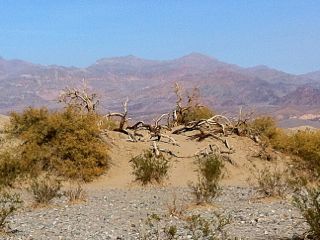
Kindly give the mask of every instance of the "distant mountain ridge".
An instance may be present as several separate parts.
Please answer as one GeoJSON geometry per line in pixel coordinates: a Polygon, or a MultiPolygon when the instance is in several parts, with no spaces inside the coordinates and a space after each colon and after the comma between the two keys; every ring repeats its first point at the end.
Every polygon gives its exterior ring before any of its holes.
{"type": "Polygon", "coordinates": [[[34,64],[20,60],[6,60],[0,57],[0,88],[2,92],[0,99],[0,113],[6,113],[12,110],[20,110],[28,105],[35,106],[46,105],[53,108],[60,106],[55,101],[61,89],[67,86],[80,86],[82,79],[86,79],[91,89],[98,92],[101,96],[101,103],[100,110],[106,112],[121,109],[121,103],[127,96],[130,100],[129,107],[132,116],[147,118],[169,110],[174,106],[175,98],[173,91],[174,82],[179,82],[185,89],[189,90],[193,87],[199,87],[204,102],[212,107],[223,111],[227,109],[232,111],[242,106],[248,106],[267,111],[278,112],[274,109],[296,109],[306,111],[312,111],[320,105],[320,71],[301,75],[295,75],[267,67],[262,65],[248,68],[244,68],[236,65],[222,62],[214,58],[198,53],[193,53],[176,59],[163,61],[142,59],[131,55],[123,57],[104,58],[85,68],[67,67],[53,65],[49,66],[34,64]]]}

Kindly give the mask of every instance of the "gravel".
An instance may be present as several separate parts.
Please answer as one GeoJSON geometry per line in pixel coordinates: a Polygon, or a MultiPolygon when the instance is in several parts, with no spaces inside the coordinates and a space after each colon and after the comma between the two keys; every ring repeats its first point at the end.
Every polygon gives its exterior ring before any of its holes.
{"type": "MultiPolygon", "coordinates": [[[[192,205],[192,196],[188,188],[151,187],[147,188],[127,189],[102,189],[88,191],[86,203],[69,204],[66,198],[60,198],[47,207],[37,208],[26,206],[8,221],[13,233],[0,236],[0,239],[103,239],[142,239],[139,237],[150,235],[147,239],[156,239],[157,231],[161,232],[159,239],[165,239],[163,228],[173,226],[177,231],[176,235],[178,239],[192,239],[193,234],[203,234],[198,230],[193,233],[190,227],[190,222],[186,221],[188,216],[197,215],[209,222],[217,219],[217,212],[225,217],[230,216],[230,223],[224,227],[222,233],[225,233],[231,238],[244,239],[295,239],[305,233],[308,229],[307,225],[297,210],[290,204],[290,200],[278,199],[258,199],[255,192],[251,188],[235,187],[225,187],[220,195],[214,201],[212,205],[200,206],[192,205]],[[170,215],[168,206],[173,207],[174,195],[177,200],[176,207],[183,209],[181,216],[170,215]],[[152,225],[145,222],[152,213],[161,218],[152,225]]],[[[204,236],[199,239],[209,239],[204,236]]],[[[221,232],[216,231],[217,235],[221,232]]]]}

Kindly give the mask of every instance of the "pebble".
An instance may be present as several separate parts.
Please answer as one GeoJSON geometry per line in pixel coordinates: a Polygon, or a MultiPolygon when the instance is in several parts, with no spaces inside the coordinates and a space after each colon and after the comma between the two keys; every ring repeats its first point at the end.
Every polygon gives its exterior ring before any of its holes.
{"type": "MultiPolygon", "coordinates": [[[[66,240],[70,239],[139,239],[148,215],[155,213],[161,217],[160,228],[174,224],[177,228],[178,239],[192,239],[192,235],[186,227],[186,222],[176,216],[169,216],[168,209],[168,204],[172,203],[174,194],[177,198],[178,203],[189,204],[194,201],[189,188],[162,188],[151,187],[140,189],[107,189],[93,190],[89,192],[87,202],[69,205],[65,199],[60,199],[55,202],[53,207],[48,207],[30,210],[26,208],[9,219],[9,226],[17,232],[4,236],[0,235],[0,239],[16,240],[44,239],[62,239],[66,240]]],[[[254,192],[251,188],[237,187],[225,187],[220,196],[214,200],[215,204],[211,207],[191,207],[184,211],[185,215],[199,214],[206,219],[213,219],[216,212],[231,216],[231,223],[224,228],[229,236],[241,239],[294,239],[303,234],[309,229],[300,214],[289,201],[281,200],[275,200],[266,202],[253,199],[254,192]]]]}

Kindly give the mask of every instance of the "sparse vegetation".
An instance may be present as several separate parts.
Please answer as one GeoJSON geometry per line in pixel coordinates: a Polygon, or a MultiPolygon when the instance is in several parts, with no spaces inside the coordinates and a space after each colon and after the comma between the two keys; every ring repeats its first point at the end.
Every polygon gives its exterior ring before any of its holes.
{"type": "Polygon", "coordinates": [[[311,187],[303,188],[301,192],[300,193],[295,195],[294,200],[295,205],[297,206],[308,224],[310,228],[310,235],[307,239],[320,239],[320,186],[316,187],[311,187]]]}
{"type": "Polygon", "coordinates": [[[53,176],[45,175],[33,180],[30,185],[29,191],[31,192],[36,204],[48,204],[54,198],[59,197],[61,196],[60,192],[61,186],[61,181],[54,177],[53,176]]]}
{"type": "Polygon", "coordinates": [[[196,162],[198,166],[198,182],[195,184],[191,184],[190,186],[198,204],[205,202],[208,202],[214,198],[218,194],[219,190],[219,182],[222,177],[222,172],[223,164],[220,156],[216,154],[212,153],[204,156],[197,157],[196,162]]]}
{"type": "Polygon", "coordinates": [[[11,216],[21,207],[22,201],[19,194],[13,194],[3,190],[0,193],[0,231],[5,231],[6,227],[8,227],[7,219],[11,216]]]}
{"type": "Polygon", "coordinates": [[[206,219],[202,217],[199,215],[193,215],[189,216],[186,220],[187,223],[186,228],[190,231],[192,238],[190,238],[196,240],[201,239],[208,239],[212,240],[219,239],[229,239],[226,232],[224,231],[224,227],[229,224],[230,224],[231,220],[230,216],[225,216],[221,214],[214,212],[215,216],[215,218],[206,219]]]}
{"type": "Polygon", "coordinates": [[[177,226],[173,225],[166,225],[162,227],[161,224],[163,224],[164,219],[159,215],[154,213],[149,215],[148,215],[146,220],[144,221],[142,230],[141,228],[140,231],[140,236],[139,236],[141,240],[149,240],[153,239],[160,240],[160,239],[167,240],[171,240],[176,239],[177,235],[177,226]]]}
{"type": "Polygon", "coordinates": [[[169,167],[169,162],[167,158],[163,154],[159,154],[159,156],[156,156],[151,150],[147,150],[143,153],[133,158],[130,161],[133,169],[133,173],[135,177],[135,180],[140,182],[144,185],[155,182],[157,183],[161,183],[167,175],[167,174],[169,167]]]}

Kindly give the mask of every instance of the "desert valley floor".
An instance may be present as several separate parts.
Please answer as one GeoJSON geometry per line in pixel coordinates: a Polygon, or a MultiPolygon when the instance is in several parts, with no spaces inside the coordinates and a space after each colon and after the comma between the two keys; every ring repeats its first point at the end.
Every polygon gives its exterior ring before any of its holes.
{"type": "MultiPolygon", "coordinates": [[[[169,175],[162,185],[140,186],[134,179],[130,163],[130,159],[151,146],[151,141],[139,142],[128,142],[126,135],[114,132],[109,132],[108,137],[111,143],[111,153],[112,165],[107,173],[94,181],[83,186],[86,193],[86,201],[69,204],[65,197],[57,198],[51,205],[44,207],[33,207],[30,195],[21,189],[25,203],[23,208],[10,219],[11,233],[0,237],[2,239],[168,239],[164,229],[174,225],[176,229],[176,239],[194,239],[192,233],[185,220],[190,216],[200,214],[201,218],[211,221],[216,221],[220,218],[228,217],[230,221],[219,234],[225,234],[231,239],[299,239],[307,230],[307,226],[299,212],[292,204],[292,199],[288,196],[284,198],[261,198],[254,185],[247,180],[252,178],[253,166],[257,168],[267,165],[281,167],[288,157],[274,151],[274,160],[268,161],[256,157],[260,150],[260,146],[249,138],[234,136],[229,137],[229,142],[236,152],[230,155],[230,162],[225,161],[224,176],[221,186],[222,190],[219,196],[213,200],[212,204],[196,205],[190,189],[189,184],[197,180],[194,161],[192,155],[210,144],[215,144],[223,148],[223,144],[216,140],[208,139],[201,142],[191,141],[186,134],[173,136],[180,146],[174,146],[164,140],[159,143],[159,147],[165,148],[174,152],[179,158],[171,157],[169,175]],[[148,216],[159,216],[159,221],[152,227],[145,222],[148,216]]],[[[65,183],[64,189],[70,188],[72,184],[65,183]]],[[[198,239],[212,239],[207,236],[198,239]]]]}

